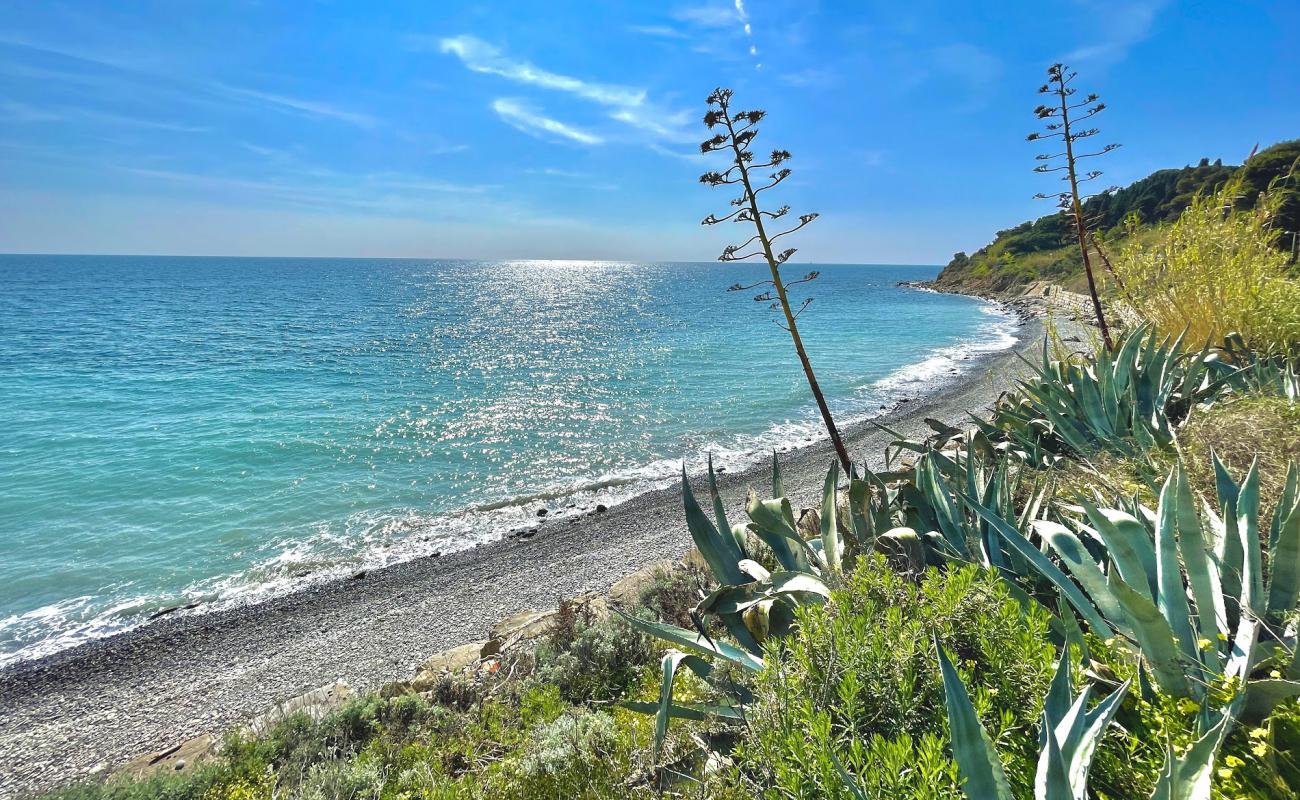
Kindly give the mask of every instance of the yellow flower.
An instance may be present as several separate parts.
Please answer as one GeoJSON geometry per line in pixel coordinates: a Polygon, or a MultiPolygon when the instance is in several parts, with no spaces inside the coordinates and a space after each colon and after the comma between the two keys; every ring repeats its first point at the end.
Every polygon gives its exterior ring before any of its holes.
{"type": "Polygon", "coordinates": [[[1251,750],[1256,756],[1261,758],[1265,756],[1269,750],[1267,743],[1263,742],[1258,742],[1251,746],[1251,750]]]}
{"type": "Polygon", "coordinates": [[[1224,762],[1230,767],[1236,768],[1241,766],[1245,763],[1239,758],[1232,755],[1228,755],[1224,758],[1224,762]]]}
{"type": "Polygon", "coordinates": [[[1268,732],[1266,728],[1261,727],[1250,730],[1248,735],[1252,738],[1257,739],[1262,739],[1268,737],[1268,732]]]}

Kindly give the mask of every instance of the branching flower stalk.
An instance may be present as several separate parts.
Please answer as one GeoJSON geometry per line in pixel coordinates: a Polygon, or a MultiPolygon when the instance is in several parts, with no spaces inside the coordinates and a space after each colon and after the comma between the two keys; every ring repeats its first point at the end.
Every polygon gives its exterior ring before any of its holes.
{"type": "Polygon", "coordinates": [[[1077,169],[1077,161],[1102,155],[1121,146],[1109,143],[1096,152],[1079,154],[1075,152],[1075,143],[1100,133],[1097,128],[1077,129],[1078,124],[1100,113],[1106,107],[1097,94],[1089,94],[1082,102],[1069,102],[1078,89],[1070,86],[1078,74],[1059,63],[1048,68],[1049,82],[1038,89],[1039,93],[1055,95],[1054,105],[1039,105],[1035,110],[1036,117],[1045,121],[1046,132],[1031,133],[1026,139],[1031,142],[1059,138],[1065,147],[1063,152],[1036,155],[1036,159],[1045,163],[1034,168],[1039,173],[1064,172],[1061,180],[1069,182],[1069,189],[1055,194],[1037,194],[1038,199],[1055,199],[1062,211],[1072,215],[1089,291],[1098,325],[1106,348],[1113,349],[1113,343],[1099,295],[1089,252],[1089,243],[1092,239],[1082,205],[1087,198],[1081,196],[1079,186],[1103,175],[1100,171],[1092,170],[1081,176],[1077,169]],[[1082,113],[1072,120],[1071,113],[1081,109],[1082,113]]]}
{"type": "Polygon", "coordinates": [[[711,131],[720,126],[726,130],[701,143],[701,152],[731,151],[732,166],[721,172],[712,171],[702,174],[700,181],[710,186],[740,185],[744,193],[730,202],[738,209],[720,218],[711,214],[701,222],[707,226],[727,221],[752,222],[756,233],[743,243],[726,247],[718,260],[728,262],[762,257],[769,267],[770,279],[747,285],[733,284],[730,291],[744,291],[762,287],[769,287],[754,297],[754,301],[769,303],[769,308],[782,310],[785,322],[779,325],[790,334],[807,380],[838,458],[846,474],[851,474],[852,464],[816,377],[797,326],[797,317],[812,303],[812,298],[805,299],[796,310],[791,303],[788,290],[793,286],[815,280],[819,274],[813,270],[797,280],[785,282],[780,267],[797,251],[793,247],[775,253],[773,244],[776,240],[801,229],[818,217],[815,213],[800,215],[798,225],[769,236],[764,223],[764,216],[770,221],[784,217],[791,210],[787,204],[774,212],[759,209],[758,195],[780,184],[791,174],[791,169],[780,166],[792,156],[787,150],[773,150],[765,163],[755,164],[750,145],[758,133],[757,124],[767,113],[760,110],[731,112],[732,90],[718,88],[708,98],[709,109],[704,118],[705,124],[711,131]],[[777,168],[762,186],[755,188],[752,172],[769,168],[777,168]]]}

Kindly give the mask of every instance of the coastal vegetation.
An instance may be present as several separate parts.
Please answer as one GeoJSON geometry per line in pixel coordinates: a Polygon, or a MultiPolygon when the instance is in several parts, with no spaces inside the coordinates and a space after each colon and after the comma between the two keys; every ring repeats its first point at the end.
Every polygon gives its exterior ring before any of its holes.
{"type": "MultiPolygon", "coordinates": [[[[1232,207],[1249,210],[1272,185],[1279,191],[1272,227],[1278,232],[1273,244],[1293,266],[1300,246],[1300,196],[1293,180],[1286,179],[1300,155],[1300,139],[1278,143],[1252,154],[1241,167],[1203,159],[1195,166],[1160,170],[1128,186],[1100,193],[1083,202],[1083,211],[1098,241],[1112,250],[1138,231],[1151,235],[1151,229],[1177,220],[1196,198],[1220,191],[1231,178],[1237,177],[1242,181],[1232,207]]],[[[972,293],[1016,292],[1037,281],[1052,281],[1073,290],[1083,290],[1086,282],[1078,246],[1071,241],[1070,219],[1058,212],[998,232],[991,243],[971,254],[957,253],[935,281],[939,289],[972,293]]]]}
{"type": "MultiPolygon", "coordinates": [[[[606,798],[649,797],[1182,800],[1300,797],[1300,304],[1284,236],[1294,197],[1284,156],[1291,144],[1263,152],[1241,169],[1206,164],[1190,173],[1154,178],[1136,193],[1068,198],[1080,261],[1108,246],[1117,281],[1096,285],[1113,310],[1114,340],[1072,352],[1047,345],[990,413],[961,430],[934,421],[929,439],[895,436],[878,468],[849,458],[838,438],[816,508],[793,504],[775,454],[770,485],[748,491],[743,520],[729,516],[712,464],[695,484],[682,469],[682,510],[695,548],[680,566],[654,571],[632,599],[612,609],[599,597],[568,600],[526,644],[484,649],[428,680],[398,683],[324,714],[292,713],[261,733],[233,732],[218,752],[173,773],[124,776],[59,792],[61,798],[606,798]],[[1116,218],[1097,246],[1081,220],[1116,218]],[[1129,218],[1122,238],[1112,228],[1140,208],[1153,216],[1129,218]]],[[[731,113],[729,91],[712,94],[707,124],[728,130],[705,143],[705,152],[730,149],[735,163],[704,182],[745,186],[734,218],[755,223],[756,237],[723,253],[726,260],[757,240],[781,309],[832,438],[837,435],[804,352],[779,269],[789,254],[774,255],[749,177],[756,112],[731,113]]],[[[1017,242],[1059,243],[1064,218],[1006,236],[958,270],[968,276],[1069,277],[1043,259],[1027,274],[992,267],[1017,242]]],[[[1067,108],[1066,73],[1056,72],[1058,98],[1067,108]]],[[[776,150],[766,168],[789,158],[776,150]]]]}

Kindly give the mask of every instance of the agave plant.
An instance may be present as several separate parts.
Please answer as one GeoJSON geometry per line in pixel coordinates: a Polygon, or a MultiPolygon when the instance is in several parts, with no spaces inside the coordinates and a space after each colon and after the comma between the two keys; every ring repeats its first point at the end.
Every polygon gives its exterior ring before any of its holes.
{"type": "Polygon", "coordinates": [[[1114,351],[1102,350],[1091,363],[1051,360],[1045,342],[1041,364],[1030,364],[1035,374],[1018,384],[1010,399],[997,404],[991,421],[974,420],[984,434],[1022,460],[1039,467],[1047,467],[1063,456],[1086,456],[1104,450],[1135,459],[1153,448],[1171,448],[1175,438],[1175,425],[1197,404],[1218,394],[1235,368],[1210,357],[1209,345],[1196,353],[1184,353],[1182,339],[1158,340],[1154,328],[1140,326],[1123,337],[1114,351]]]}
{"type": "MultiPolygon", "coordinates": [[[[1040,753],[1035,778],[1035,800],[1084,800],[1088,795],[1088,771],[1097,746],[1112,721],[1129,689],[1128,681],[1089,709],[1090,687],[1086,687],[1074,701],[1068,649],[1062,655],[1045,703],[1039,735],[1040,753]]],[[[945,699],[953,752],[968,800],[1012,800],[1012,796],[1000,759],[988,734],[980,724],[968,692],[949,656],[936,640],[936,647],[945,689],[945,699]]],[[[1215,757],[1231,726],[1237,709],[1230,705],[1210,715],[1210,726],[1185,752],[1177,753],[1170,747],[1150,800],[1210,800],[1212,771],[1215,757]]],[[[866,796],[853,789],[859,798],[866,796]]]]}
{"type": "MultiPolygon", "coordinates": [[[[1135,644],[1152,679],[1166,693],[1204,703],[1209,685],[1235,681],[1245,685],[1245,714],[1262,717],[1281,699],[1300,696],[1300,664],[1297,660],[1295,613],[1300,595],[1300,472],[1293,464],[1265,537],[1261,536],[1258,471],[1254,465],[1239,484],[1215,458],[1220,517],[1207,504],[1199,513],[1181,463],[1176,464],[1163,486],[1155,513],[1139,507],[1137,515],[1117,509],[1100,509],[1087,500],[1080,503],[1080,517],[1068,518],[1069,525],[1040,519],[1032,527],[1059,561],[1059,567],[1014,527],[988,508],[980,511],[1001,536],[1049,580],[1099,637],[1121,636],[1135,644]],[[1247,681],[1264,661],[1285,669],[1285,677],[1247,681]]],[[[1201,730],[1211,729],[1207,715],[1201,730]]]]}
{"type": "Polygon", "coordinates": [[[662,661],[663,679],[659,703],[627,703],[629,708],[657,714],[655,752],[658,757],[670,719],[716,717],[740,719],[749,696],[745,688],[713,681],[713,661],[720,659],[751,674],[762,670],[765,640],[789,633],[799,605],[824,602],[857,553],[876,547],[891,555],[909,554],[914,569],[923,569],[919,540],[911,529],[893,524],[899,519],[898,494],[878,475],[864,469],[865,477],[851,476],[846,497],[839,492],[840,472],[838,460],[831,463],[824,482],[820,508],[800,523],[785,492],[779,461],[773,454],[772,498],[764,500],[751,490],[745,503],[749,523],[733,525],[728,520],[710,457],[707,475],[713,519],[699,506],[683,467],[682,494],[687,526],[697,549],[719,585],[698,603],[692,615],[697,631],[623,615],[630,624],[681,649],[670,650],[662,661]],[[682,667],[726,690],[736,702],[709,706],[676,703],[673,696],[676,677],[682,667]],[[765,545],[777,567],[769,571],[750,552],[751,538],[765,545]],[[729,636],[729,641],[708,634],[708,620],[717,621],[729,636]]]}
{"type": "Polygon", "coordinates": [[[1261,356],[1247,346],[1240,335],[1235,333],[1227,336],[1221,354],[1224,360],[1235,367],[1230,383],[1235,389],[1256,394],[1281,396],[1294,404],[1300,401],[1300,365],[1293,357],[1275,356],[1267,357],[1261,356]]]}
{"type": "MultiPolygon", "coordinates": [[[[1071,669],[1067,649],[1061,657],[1045,703],[1040,731],[1040,754],[1035,781],[1035,799],[1040,800],[1084,800],[1087,794],[1087,776],[1096,747],[1112,721],[1129,687],[1127,681],[1092,708],[1088,708],[1091,687],[1085,687],[1076,699],[1073,695],[1071,669]]],[[[987,733],[980,724],[966,688],[945,649],[935,641],[945,692],[945,700],[954,753],[967,797],[971,800],[1012,800],[1012,795],[1000,760],[987,733]]]]}

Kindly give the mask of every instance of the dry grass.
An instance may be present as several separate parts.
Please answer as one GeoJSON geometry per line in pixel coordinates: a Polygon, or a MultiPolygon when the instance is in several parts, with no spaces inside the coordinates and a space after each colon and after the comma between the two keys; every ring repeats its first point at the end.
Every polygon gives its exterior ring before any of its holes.
{"type": "Polygon", "coordinates": [[[1151,321],[1165,335],[1176,336],[1186,331],[1187,340],[1195,345],[1222,342],[1227,333],[1238,332],[1254,348],[1263,352],[1287,351],[1300,340],[1300,284],[1288,278],[1288,254],[1275,245],[1281,232],[1273,223],[1286,197],[1280,188],[1264,193],[1253,208],[1228,212],[1244,189],[1239,177],[1214,194],[1198,196],[1176,221],[1139,236],[1134,228],[1112,260],[1124,286],[1118,296],[1143,319],[1151,321]]]}
{"type": "Polygon", "coordinates": [[[1211,453],[1216,453],[1237,480],[1243,478],[1253,459],[1258,458],[1262,508],[1265,514],[1270,515],[1284,484],[1289,463],[1300,460],[1300,406],[1281,398],[1267,397],[1245,397],[1212,406],[1209,410],[1195,412],[1181,431],[1179,436],[1193,488],[1210,498],[1215,496],[1215,483],[1211,453]]]}

